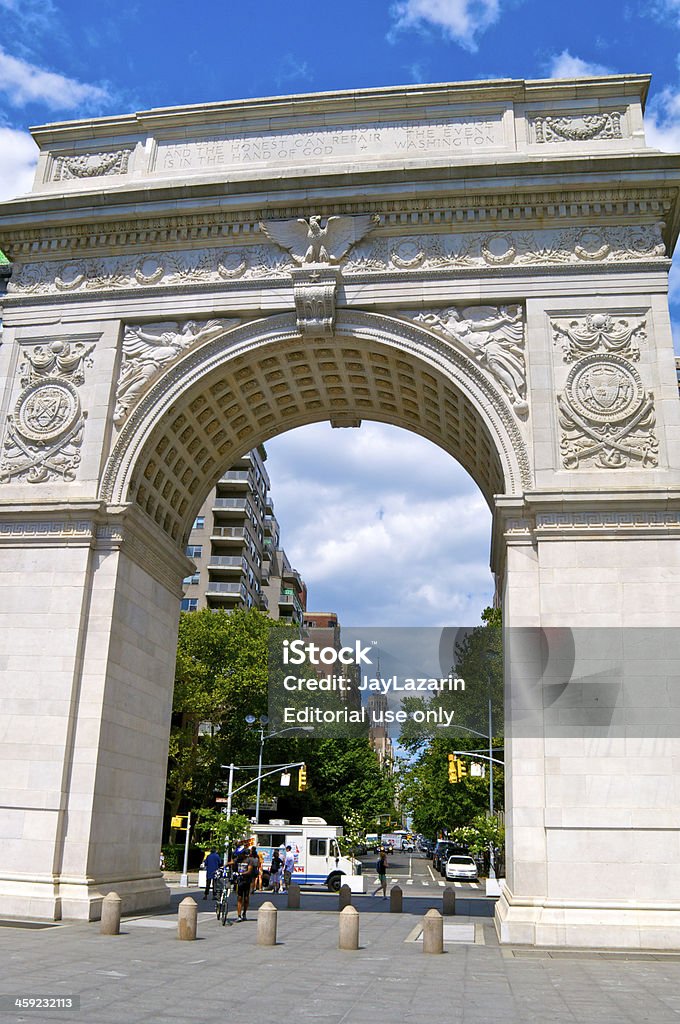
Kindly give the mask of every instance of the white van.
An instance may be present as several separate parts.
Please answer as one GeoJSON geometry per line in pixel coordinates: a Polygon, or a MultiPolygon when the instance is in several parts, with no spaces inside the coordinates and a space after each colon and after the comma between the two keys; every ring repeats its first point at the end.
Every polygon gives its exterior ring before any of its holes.
{"type": "MultiPolygon", "coordinates": [[[[343,882],[343,875],[351,876],[354,872],[350,859],[341,855],[336,838],[343,835],[342,826],[328,825],[323,818],[305,817],[300,825],[295,825],[283,820],[272,820],[267,824],[253,826],[253,837],[259,852],[263,853],[265,869],[269,867],[274,849],[278,849],[283,861],[286,847],[290,845],[295,858],[294,881],[301,885],[326,885],[330,891],[338,892],[343,882]]],[[[355,870],[360,867],[357,862],[355,870]]]]}

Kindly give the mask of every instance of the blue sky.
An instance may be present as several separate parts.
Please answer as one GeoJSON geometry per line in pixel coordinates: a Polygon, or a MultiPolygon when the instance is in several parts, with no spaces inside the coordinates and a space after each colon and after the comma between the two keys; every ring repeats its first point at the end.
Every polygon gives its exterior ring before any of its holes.
{"type": "MultiPolygon", "coordinates": [[[[680,151],[680,0],[647,0],[643,2],[523,0],[349,0],[343,2],[260,0],[256,3],[100,0],[0,0],[0,200],[30,190],[35,151],[28,125],[172,105],[281,94],[487,78],[541,78],[613,73],[652,73],[653,79],[647,113],[648,143],[668,151],[680,151]]],[[[474,622],[492,593],[488,564],[490,519],[476,486],[452,460],[427,442],[390,427],[369,425],[358,431],[333,431],[320,424],[272,440],[268,465],[286,548],[310,585],[310,602],[317,610],[336,610],[345,622],[422,625],[474,622]]],[[[680,279],[672,276],[673,312],[680,323],[680,279]]]]}

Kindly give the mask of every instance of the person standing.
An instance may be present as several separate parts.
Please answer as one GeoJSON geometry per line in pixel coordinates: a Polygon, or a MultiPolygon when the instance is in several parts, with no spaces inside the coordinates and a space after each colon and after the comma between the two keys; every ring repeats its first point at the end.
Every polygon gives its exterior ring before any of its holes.
{"type": "Polygon", "coordinates": [[[295,865],[295,859],[290,844],[286,848],[283,871],[284,885],[282,892],[287,892],[289,886],[293,877],[295,865]]]}
{"type": "Polygon", "coordinates": [[[275,894],[279,891],[280,883],[280,874],[282,866],[282,861],[277,848],[273,850],[270,866],[270,877],[269,879],[272,890],[275,894]]]}
{"type": "Polygon", "coordinates": [[[203,899],[207,900],[209,892],[213,884],[214,878],[223,861],[213,848],[210,853],[205,857],[204,865],[206,872],[206,880],[205,891],[203,899]]]}
{"type": "Polygon", "coordinates": [[[237,863],[237,921],[247,921],[246,915],[249,903],[251,887],[256,879],[259,866],[259,860],[254,846],[250,851],[246,851],[242,854],[237,863]]]}
{"type": "Polygon", "coordinates": [[[379,886],[372,895],[376,895],[380,889],[382,889],[383,895],[383,899],[387,899],[387,872],[388,866],[386,849],[381,849],[378,861],[377,860],[376,869],[378,876],[379,886]]]}

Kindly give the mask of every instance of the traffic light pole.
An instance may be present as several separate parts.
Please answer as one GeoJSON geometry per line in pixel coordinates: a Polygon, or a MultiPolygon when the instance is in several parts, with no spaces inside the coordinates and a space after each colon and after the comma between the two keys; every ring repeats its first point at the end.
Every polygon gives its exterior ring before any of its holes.
{"type": "Polygon", "coordinates": [[[234,771],[252,769],[256,766],[237,766],[232,763],[228,765],[221,765],[222,768],[229,768],[229,780],[227,798],[227,817],[231,818],[233,796],[239,792],[250,787],[257,781],[258,785],[258,800],[257,809],[259,812],[259,797],[261,780],[289,768],[304,766],[306,762],[295,762],[276,765],[272,767],[267,772],[262,772],[261,758],[258,765],[258,774],[259,775],[233,790],[233,785],[234,771]]]}

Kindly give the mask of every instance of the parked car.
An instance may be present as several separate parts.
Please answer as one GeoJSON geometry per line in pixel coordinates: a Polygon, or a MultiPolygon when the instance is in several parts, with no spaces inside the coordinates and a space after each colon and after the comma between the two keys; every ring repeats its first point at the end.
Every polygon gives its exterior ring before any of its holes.
{"type": "Polygon", "coordinates": [[[450,856],[446,862],[445,867],[445,876],[447,880],[455,880],[478,881],[478,872],[477,865],[471,856],[456,854],[450,856]]]}
{"type": "Polygon", "coordinates": [[[446,858],[454,852],[455,843],[445,840],[438,840],[435,845],[432,854],[432,862],[433,870],[440,870],[443,858],[446,858]]]}

